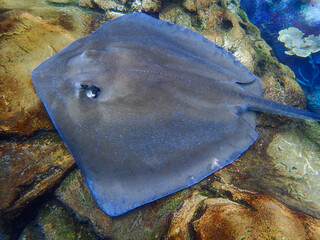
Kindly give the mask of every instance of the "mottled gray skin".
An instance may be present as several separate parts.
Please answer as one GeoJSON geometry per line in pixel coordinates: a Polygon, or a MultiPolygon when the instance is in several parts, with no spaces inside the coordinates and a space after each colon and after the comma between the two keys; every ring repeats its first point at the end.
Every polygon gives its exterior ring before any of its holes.
{"type": "Polygon", "coordinates": [[[55,125],[73,156],[83,175],[96,202],[109,216],[117,216],[142,205],[192,185],[232,162],[251,145],[257,137],[255,112],[250,110],[268,111],[303,118],[320,119],[318,115],[263,99],[260,80],[251,73],[229,53],[191,30],[166,22],[155,19],[141,13],[125,15],[107,23],[90,35],[76,41],[43,63],[32,72],[33,83],[55,125]],[[100,94],[94,98],[86,86],[94,86],[100,89],[100,94]]]}

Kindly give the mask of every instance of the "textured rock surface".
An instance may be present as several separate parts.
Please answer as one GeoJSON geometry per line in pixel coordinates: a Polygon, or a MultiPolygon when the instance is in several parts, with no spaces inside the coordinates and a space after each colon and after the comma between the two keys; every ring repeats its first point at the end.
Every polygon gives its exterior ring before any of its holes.
{"type": "Polygon", "coordinates": [[[105,11],[107,15],[114,12],[120,13],[121,12],[126,12],[131,10],[136,11],[151,12],[149,13],[155,12],[159,12],[161,8],[162,2],[161,4],[161,0],[136,0],[132,1],[124,0],[80,0],[76,1],[72,0],[47,0],[50,2],[58,4],[71,5],[82,7],[89,8],[97,10],[97,9],[105,11]]]}
{"type": "Polygon", "coordinates": [[[145,12],[158,12],[161,8],[161,0],[142,0],[142,10],[145,12]]]}
{"type": "Polygon", "coordinates": [[[292,206],[296,206],[297,209],[301,209],[299,205],[294,203],[295,201],[302,202],[304,206],[305,206],[312,211],[317,213],[317,217],[320,217],[319,208],[320,210],[320,194],[319,196],[320,188],[319,181],[320,159],[320,152],[319,145],[315,142],[303,135],[301,131],[297,129],[292,129],[276,134],[272,141],[268,146],[267,153],[272,159],[273,170],[277,174],[269,181],[272,181],[275,189],[279,189],[282,188],[282,196],[278,196],[278,198],[283,197],[283,193],[288,197],[287,201],[291,203],[292,206]],[[286,180],[288,179],[292,180],[289,182],[286,180]]]}
{"type": "Polygon", "coordinates": [[[50,201],[43,206],[40,210],[34,221],[32,222],[24,229],[19,238],[19,240],[35,239],[50,240],[76,240],[74,239],[83,240],[99,240],[100,238],[89,228],[87,224],[77,222],[73,215],[58,202],[56,201],[50,201]]]}
{"type": "Polygon", "coordinates": [[[38,6],[44,6],[46,5],[45,1],[41,0],[30,0],[24,1],[6,0],[0,0],[0,10],[19,9],[24,9],[29,7],[38,6]]]}
{"type": "Polygon", "coordinates": [[[53,132],[39,135],[28,139],[17,142],[13,141],[6,141],[0,142],[0,194],[1,198],[0,205],[0,215],[3,217],[12,218],[15,214],[20,212],[24,208],[35,198],[52,188],[74,164],[74,162],[66,147],[57,133],[53,132]]]}
{"type": "Polygon", "coordinates": [[[89,221],[92,225],[96,232],[105,237],[109,237],[113,239],[129,239],[134,236],[137,239],[153,239],[157,236],[161,236],[166,230],[169,223],[171,212],[178,208],[183,200],[188,194],[189,190],[185,190],[139,208],[119,217],[113,218],[105,214],[97,205],[93,199],[78,169],[72,172],[55,192],[55,196],[66,206],[74,211],[78,219],[84,221],[89,221]]]}
{"type": "Polygon", "coordinates": [[[298,210],[319,218],[320,214],[319,197],[317,193],[319,190],[319,169],[320,143],[318,138],[319,134],[319,125],[315,122],[298,120],[297,122],[279,126],[270,125],[258,126],[257,130],[260,134],[260,136],[255,144],[236,161],[229,167],[219,172],[223,177],[227,183],[236,185],[236,186],[253,191],[262,192],[274,197],[291,208],[298,210]]]}
{"type": "Polygon", "coordinates": [[[182,7],[177,4],[173,4],[172,3],[164,5],[162,10],[159,14],[159,19],[168,21],[172,22],[181,26],[187,27],[192,29],[195,30],[193,26],[192,27],[191,17],[182,7]]]}
{"type": "Polygon", "coordinates": [[[118,11],[119,12],[123,11],[127,11],[127,9],[124,5],[126,2],[126,0],[121,1],[117,1],[109,0],[111,1],[103,0],[94,0],[93,2],[100,8],[105,11],[112,10],[118,11]]]}
{"type": "MultiPolygon", "coordinates": [[[[146,205],[117,218],[112,218],[104,214],[93,200],[78,170],[72,171],[63,181],[53,194],[41,200],[42,207],[33,209],[34,200],[53,186],[73,164],[72,159],[55,132],[39,132],[24,140],[16,140],[24,134],[30,134],[39,129],[53,127],[31,83],[30,72],[37,65],[72,41],[92,31],[105,21],[132,10],[149,12],[156,15],[161,19],[171,21],[199,32],[212,41],[230,51],[245,65],[262,80],[265,97],[280,102],[299,107],[305,107],[304,94],[296,82],[293,73],[286,67],[282,65],[272,56],[270,47],[260,38],[258,29],[250,23],[236,1],[198,0],[189,0],[169,2],[134,0],[136,1],[81,0],[77,1],[52,0],[50,6],[39,0],[21,2],[0,0],[0,9],[15,9],[0,15],[0,58],[5,60],[0,63],[0,84],[1,89],[0,110],[1,151],[0,194],[1,213],[11,217],[27,206],[32,206],[32,218],[25,212],[13,222],[12,226],[18,222],[19,229],[23,230],[19,239],[82,239],[99,239],[91,231],[95,232],[108,239],[184,239],[188,236],[192,239],[227,239],[231,238],[282,239],[319,239],[319,221],[305,214],[319,217],[320,208],[317,194],[319,178],[319,125],[314,122],[304,121],[268,114],[258,114],[258,127],[259,137],[256,143],[236,161],[199,184],[186,190],[146,205]],[[254,194],[247,191],[261,192],[265,194],[254,194]],[[305,213],[296,212],[289,209],[297,209],[305,213]],[[38,6],[31,8],[33,2],[38,6]],[[238,190],[234,186],[247,190],[238,190]]],[[[3,239],[10,239],[10,233],[3,239]]],[[[17,230],[15,236],[21,234],[17,230]]]]}
{"type": "Polygon", "coordinates": [[[23,10],[13,10],[3,14],[0,17],[0,60],[1,58],[0,71],[1,89],[6,89],[1,91],[0,108],[0,133],[8,133],[30,134],[36,130],[44,128],[49,128],[53,129],[51,122],[41,102],[32,85],[30,72],[38,65],[52,55],[76,39],[87,34],[95,28],[95,24],[102,18],[101,14],[95,13],[85,13],[79,9],[75,8],[36,7],[23,10]]]}
{"type": "Polygon", "coordinates": [[[199,191],[194,191],[191,197],[185,200],[182,205],[178,210],[173,213],[173,216],[171,220],[170,226],[168,230],[167,237],[170,239],[186,239],[192,235],[190,227],[190,224],[193,220],[195,215],[197,215],[198,210],[202,204],[204,200],[208,198],[208,197],[199,194],[199,191]]]}
{"type": "Polygon", "coordinates": [[[186,200],[182,207],[174,213],[168,233],[169,239],[294,239],[298,240],[311,239],[320,239],[320,220],[311,217],[307,215],[295,212],[286,207],[278,201],[268,196],[249,192],[224,185],[212,187],[208,191],[197,193],[196,191],[191,198],[186,200]],[[215,198],[211,198],[201,199],[201,194],[208,196],[212,193],[215,198]]]}

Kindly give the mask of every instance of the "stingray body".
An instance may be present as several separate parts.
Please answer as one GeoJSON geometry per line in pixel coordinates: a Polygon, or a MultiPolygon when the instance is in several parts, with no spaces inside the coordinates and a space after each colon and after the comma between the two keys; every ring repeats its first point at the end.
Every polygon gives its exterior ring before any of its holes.
{"type": "Polygon", "coordinates": [[[263,99],[260,80],[229,53],[193,31],[167,22],[158,20],[141,13],[133,13],[118,18],[107,23],[91,34],[74,42],[43,63],[32,72],[33,83],[58,131],[68,147],[81,171],[96,202],[109,216],[117,216],[142,205],[192,185],[237,159],[257,139],[255,111],[265,111],[297,117],[320,120],[318,115],[263,99]]]}

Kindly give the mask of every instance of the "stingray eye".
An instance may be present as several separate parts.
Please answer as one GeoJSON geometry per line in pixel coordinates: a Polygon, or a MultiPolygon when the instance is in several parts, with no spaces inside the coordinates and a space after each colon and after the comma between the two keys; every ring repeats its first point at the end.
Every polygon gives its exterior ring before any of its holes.
{"type": "Polygon", "coordinates": [[[97,98],[99,95],[101,91],[100,88],[97,87],[93,85],[89,85],[81,84],[81,88],[85,90],[86,94],[87,97],[90,98],[97,98]]]}

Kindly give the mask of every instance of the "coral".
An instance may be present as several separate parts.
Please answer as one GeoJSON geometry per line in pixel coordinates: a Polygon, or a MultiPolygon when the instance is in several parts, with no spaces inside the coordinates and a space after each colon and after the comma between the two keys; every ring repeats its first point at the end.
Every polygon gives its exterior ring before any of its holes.
{"type": "Polygon", "coordinates": [[[320,35],[317,36],[313,35],[309,35],[308,37],[302,38],[304,34],[302,31],[297,28],[293,27],[288,27],[290,28],[279,31],[279,35],[278,40],[284,43],[285,43],[286,48],[290,49],[289,50],[284,52],[288,55],[295,55],[301,57],[308,57],[311,53],[315,53],[319,51],[320,51],[320,35]]]}
{"type": "Polygon", "coordinates": [[[316,36],[314,35],[310,35],[304,38],[303,39],[304,33],[297,28],[293,27],[288,27],[290,28],[279,31],[279,35],[278,40],[286,44],[284,46],[290,50],[284,52],[288,55],[295,55],[299,57],[310,57],[309,63],[312,69],[312,76],[309,80],[302,72],[300,67],[298,70],[297,79],[301,86],[309,92],[313,91],[315,89],[319,89],[320,86],[317,86],[317,79],[319,78],[320,72],[319,68],[316,63],[313,57],[313,53],[320,52],[320,35],[316,36]]]}

